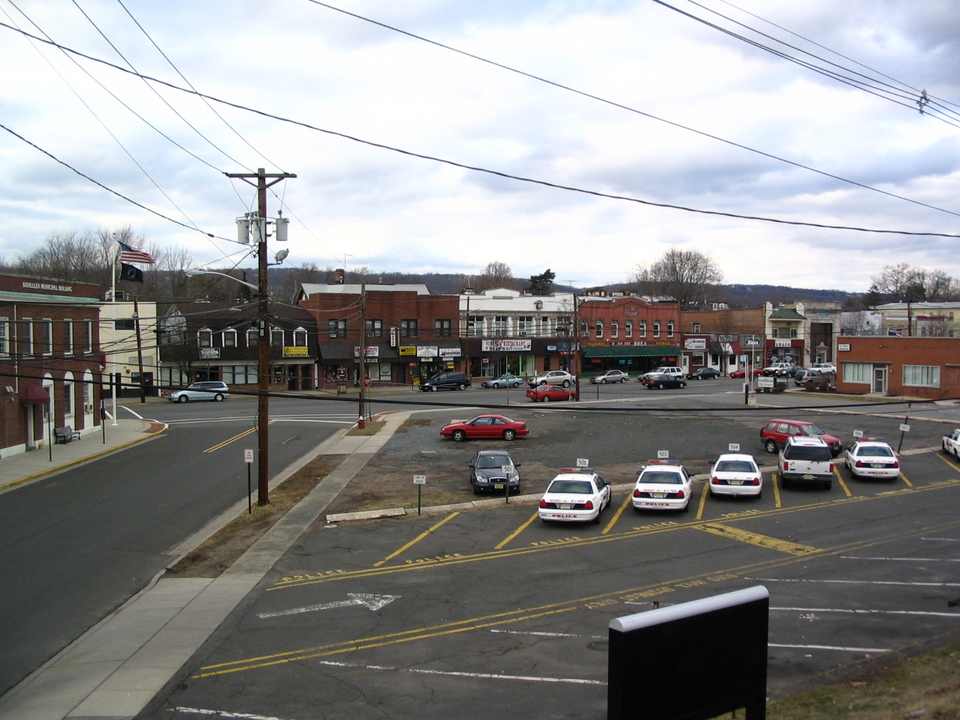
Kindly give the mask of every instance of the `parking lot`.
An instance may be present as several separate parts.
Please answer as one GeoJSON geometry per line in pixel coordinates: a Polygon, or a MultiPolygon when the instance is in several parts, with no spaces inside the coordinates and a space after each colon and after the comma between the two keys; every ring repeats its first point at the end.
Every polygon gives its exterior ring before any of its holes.
{"type": "MultiPolygon", "coordinates": [[[[216,712],[288,718],[486,718],[495,713],[506,717],[601,718],[606,714],[606,629],[612,618],[754,585],[765,585],[771,593],[769,688],[774,697],[856,664],[957,629],[960,614],[946,603],[960,595],[954,567],[960,524],[953,509],[960,498],[960,466],[936,451],[942,426],[911,427],[897,482],[853,481],[841,469],[831,490],[780,488],[774,473],[765,472],[768,491],[759,499],[707,498],[701,481],[689,514],[633,511],[626,490],[639,462],[664,449],[698,473],[733,441],[770,465],[759,445],[759,427],[769,412],[735,418],[670,412],[589,414],[585,408],[551,409],[519,409],[513,415],[530,423],[532,436],[512,443],[484,442],[482,447],[506,447],[524,464],[526,493],[545,485],[554,469],[583,457],[618,485],[611,506],[596,525],[539,522],[534,504],[513,501],[481,509],[428,512],[399,519],[321,526],[305,535],[248,603],[204,650],[152,717],[198,718],[216,712]]],[[[455,443],[438,438],[438,424],[461,414],[445,411],[391,439],[375,462],[405,476],[418,468],[433,482],[457,484],[464,501],[473,498],[466,480],[466,461],[480,443],[455,443]]],[[[874,435],[897,428],[902,419],[840,414],[814,419],[845,440],[855,428],[874,435]]]]}

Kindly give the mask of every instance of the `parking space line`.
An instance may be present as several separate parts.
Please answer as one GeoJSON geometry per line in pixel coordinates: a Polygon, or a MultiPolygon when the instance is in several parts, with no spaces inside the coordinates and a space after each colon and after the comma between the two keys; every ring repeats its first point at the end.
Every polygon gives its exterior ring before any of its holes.
{"type": "Polygon", "coordinates": [[[839,470],[839,467],[835,465],[833,471],[836,477],[839,484],[847,497],[853,497],[853,495],[843,478],[839,470]]]}
{"type": "Polygon", "coordinates": [[[782,499],[778,475],[777,473],[771,473],[771,483],[773,487],[774,492],[775,506],[778,509],[782,507],[782,499]]]}
{"type": "Polygon", "coordinates": [[[422,668],[396,667],[347,663],[332,661],[321,661],[317,664],[336,667],[393,672],[405,672],[420,674],[478,679],[503,680],[509,680],[525,682],[570,684],[581,685],[607,685],[606,680],[594,680],[578,678],[539,677],[531,676],[521,676],[496,673],[485,673],[437,670],[422,668]]]}
{"type": "Polygon", "coordinates": [[[900,475],[899,473],[899,478],[903,480],[908,487],[912,488],[914,487],[913,483],[909,480],[905,474],[901,471],[900,475]]]}
{"type": "Polygon", "coordinates": [[[632,497],[630,493],[628,493],[626,498],[617,511],[601,532],[602,535],[608,534],[613,528],[626,509],[628,507],[632,507],[632,497]]]}
{"type": "Polygon", "coordinates": [[[709,484],[710,480],[709,476],[702,487],[701,495],[696,516],[698,521],[703,519],[704,512],[708,494],[709,496],[709,484]]]}
{"type": "Polygon", "coordinates": [[[960,473],[960,467],[955,462],[951,460],[944,453],[938,452],[934,454],[951,468],[960,473]]]}
{"type": "Polygon", "coordinates": [[[418,536],[382,560],[374,563],[373,567],[379,567],[388,561],[401,554],[405,551],[430,535],[436,530],[461,513],[454,512],[422,533],[418,536]]]}
{"type": "Polygon", "coordinates": [[[529,519],[528,519],[502,541],[493,548],[496,550],[500,550],[518,536],[538,518],[538,513],[534,512],[529,519]]]}
{"type": "Polygon", "coordinates": [[[726,525],[714,524],[706,524],[698,526],[699,530],[737,541],[794,555],[808,555],[822,552],[817,548],[782,540],[768,536],[741,530],[726,525]]]}

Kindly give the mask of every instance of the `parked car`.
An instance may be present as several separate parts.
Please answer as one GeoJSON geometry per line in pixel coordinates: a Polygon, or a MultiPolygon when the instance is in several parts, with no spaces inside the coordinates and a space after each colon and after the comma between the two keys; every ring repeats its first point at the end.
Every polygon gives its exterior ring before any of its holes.
{"type": "Polygon", "coordinates": [[[168,400],[174,402],[185,403],[189,401],[214,401],[219,402],[230,397],[229,388],[223,381],[198,381],[187,386],[186,388],[174,391],[169,395],[168,400]]]}
{"type": "Polygon", "coordinates": [[[542,521],[586,521],[599,522],[602,511],[611,504],[612,496],[611,485],[590,469],[577,470],[573,469],[563,469],[549,484],[539,503],[538,514],[542,521]]]}
{"type": "Polygon", "coordinates": [[[700,380],[718,379],[721,375],[720,371],[711,367],[705,367],[699,369],[694,372],[687,375],[687,379],[700,380]]]}
{"type": "Polygon", "coordinates": [[[796,385],[804,388],[810,390],[824,391],[833,389],[835,385],[835,377],[833,373],[815,368],[805,369],[802,373],[796,374],[793,379],[796,385]]]}
{"type": "Polygon", "coordinates": [[[656,388],[663,389],[668,387],[675,388],[682,388],[686,387],[686,381],[683,374],[669,373],[663,374],[649,374],[645,375],[642,381],[648,390],[656,388]]]}
{"type": "Polygon", "coordinates": [[[554,385],[539,385],[526,391],[526,396],[535,402],[544,402],[574,400],[578,397],[575,388],[566,388],[554,385]]]}
{"type": "Polygon", "coordinates": [[[710,473],[709,490],[711,495],[749,496],[758,498],[762,496],[763,482],[763,476],[753,456],[747,454],[730,453],[720,455],[714,463],[710,473]]]}
{"type": "Polygon", "coordinates": [[[576,383],[576,378],[568,372],[561,370],[545,371],[531,379],[527,384],[531,387],[535,387],[542,384],[559,385],[565,387],[569,387],[576,383]]]}
{"type": "Polygon", "coordinates": [[[436,391],[440,389],[457,390],[464,390],[472,384],[466,373],[453,371],[440,373],[423,382],[420,387],[421,391],[436,391]]]}
{"type": "Polygon", "coordinates": [[[503,492],[509,486],[510,492],[519,492],[521,485],[520,473],[518,469],[522,463],[515,463],[508,452],[501,450],[480,450],[469,464],[470,470],[469,480],[475,494],[487,491],[498,491],[503,492]]]}
{"type": "Polygon", "coordinates": [[[730,372],[728,377],[734,378],[738,378],[743,379],[749,374],[752,378],[762,373],[759,369],[748,367],[745,368],[741,368],[730,372]]]}
{"type": "Polygon", "coordinates": [[[515,388],[520,386],[525,381],[520,377],[507,372],[495,378],[488,379],[481,382],[481,388],[515,388]]]}
{"type": "Polygon", "coordinates": [[[815,424],[810,422],[784,419],[771,419],[760,431],[761,440],[767,452],[774,454],[786,444],[788,438],[792,436],[808,437],[813,436],[822,437],[829,447],[833,457],[837,457],[844,451],[839,439],[826,433],[815,424]]]}
{"type": "Polygon", "coordinates": [[[761,374],[765,376],[770,376],[781,377],[785,376],[796,367],[794,363],[778,362],[762,369],[761,374]]]}
{"type": "Polygon", "coordinates": [[[779,475],[784,488],[797,483],[815,483],[827,490],[831,489],[833,476],[833,457],[829,446],[822,437],[812,436],[792,436],[787,439],[786,443],[779,453],[778,464],[779,475]]]}
{"type": "Polygon", "coordinates": [[[819,363],[814,363],[810,368],[820,370],[824,372],[831,372],[835,374],[837,373],[837,367],[832,363],[823,362],[819,363]]]}
{"type": "Polygon", "coordinates": [[[942,449],[944,453],[954,455],[955,458],[960,459],[960,428],[957,428],[942,437],[942,449]]]}
{"type": "Polygon", "coordinates": [[[629,374],[621,370],[616,369],[612,369],[590,379],[590,383],[595,384],[618,383],[623,383],[629,380],[629,374]]]}
{"type": "Polygon", "coordinates": [[[667,510],[672,509],[684,512],[688,511],[693,492],[691,476],[680,463],[662,460],[651,460],[638,472],[638,476],[632,495],[632,505],[635,510],[667,510]]]}
{"type": "Polygon", "coordinates": [[[467,420],[454,420],[440,428],[440,433],[443,437],[450,438],[457,442],[467,439],[494,438],[500,438],[510,441],[518,437],[525,437],[529,432],[525,422],[513,420],[500,415],[486,414],[467,420]]]}
{"type": "Polygon", "coordinates": [[[646,385],[645,380],[656,375],[661,375],[676,376],[682,379],[684,376],[683,369],[675,366],[662,366],[651,371],[642,374],[638,376],[638,380],[646,385]]]}
{"type": "Polygon", "coordinates": [[[900,466],[896,455],[891,446],[879,438],[860,438],[847,448],[845,456],[845,463],[853,478],[875,478],[895,480],[900,476],[900,466]]]}

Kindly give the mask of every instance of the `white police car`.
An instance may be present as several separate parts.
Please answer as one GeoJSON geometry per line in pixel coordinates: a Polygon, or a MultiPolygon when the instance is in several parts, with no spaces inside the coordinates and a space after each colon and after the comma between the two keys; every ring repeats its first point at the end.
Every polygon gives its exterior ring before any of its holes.
{"type": "Polygon", "coordinates": [[[689,509],[693,491],[692,480],[685,468],[678,462],[663,460],[651,460],[638,473],[637,481],[632,494],[632,505],[635,510],[679,510],[685,512],[689,509]]]}
{"type": "Polygon", "coordinates": [[[610,504],[612,496],[611,486],[591,469],[585,468],[579,470],[564,468],[550,483],[539,504],[538,512],[540,519],[546,522],[550,521],[599,522],[602,511],[610,504]]]}

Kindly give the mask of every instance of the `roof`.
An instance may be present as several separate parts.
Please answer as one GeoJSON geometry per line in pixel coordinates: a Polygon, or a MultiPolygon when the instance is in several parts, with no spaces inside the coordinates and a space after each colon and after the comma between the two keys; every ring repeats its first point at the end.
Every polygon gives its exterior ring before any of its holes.
{"type": "Polygon", "coordinates": [[[374,292],[412,292],[418,295],[431,295],[425,284],[395,284],[391,285],[375,284],[330,284],[302,283],[297,294],[297,300],[308,298],[312,295],[359,295],[363,292],[369,293],[374,292]]]}
{"type": "Polygon", "coordinates": [[[788,320],[805,320],[805,317],[792,308],[779,308],[771,312],[770,319],[788,320]]]}

